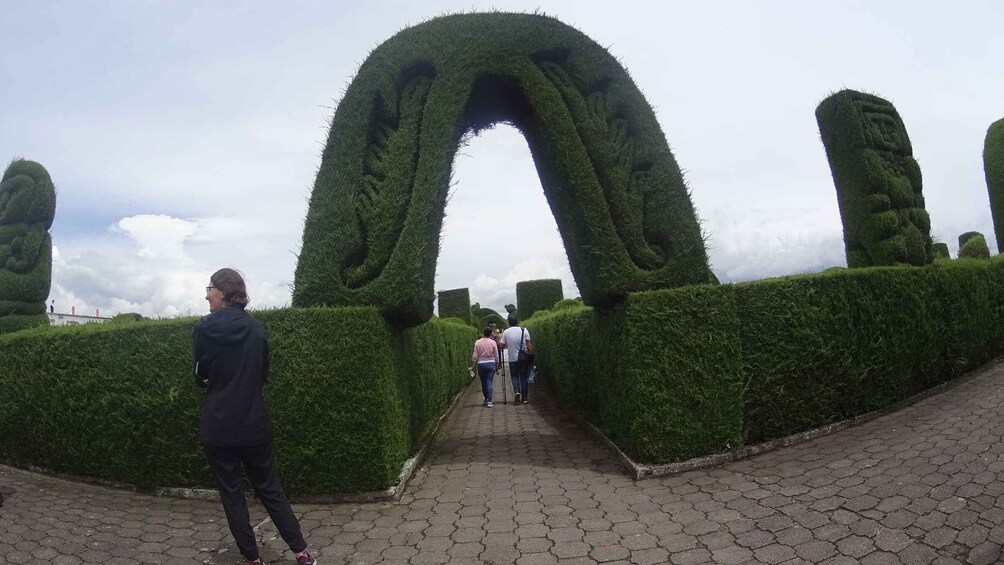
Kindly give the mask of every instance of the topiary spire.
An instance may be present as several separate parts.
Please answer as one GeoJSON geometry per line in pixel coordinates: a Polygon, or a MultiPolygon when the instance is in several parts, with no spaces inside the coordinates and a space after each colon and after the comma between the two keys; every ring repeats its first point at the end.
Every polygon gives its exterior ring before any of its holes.
{"type": "Polygon", "coordinates": [[[51,237],[48,231],[54,219],[56,194],[54,186],[48,173],[42,165],[32,161],[17,159],[9,165],[0,181],[0,334],[49,323],[44,309],[51,285],[52,251],[51,237]]]}
{"type": "Polygon", "coordinates": [[[922,265],[933,262],[932,239],[930,233],[930,218],[925,208],[920,167],[912,155],[912,147],[902,120],[892,103],[876,96],[850,90],[843,90],[825,99],[816,109],[816,117],[836,188],[842,223],[848,268],[899,264],[922,265]]]}
{"type": "Polygon", "coordinates": [[[986,135],[983,155],[986,180],[998,252],[1004,252],[1004,118],[995,122],[989,127],[986,135]]]}

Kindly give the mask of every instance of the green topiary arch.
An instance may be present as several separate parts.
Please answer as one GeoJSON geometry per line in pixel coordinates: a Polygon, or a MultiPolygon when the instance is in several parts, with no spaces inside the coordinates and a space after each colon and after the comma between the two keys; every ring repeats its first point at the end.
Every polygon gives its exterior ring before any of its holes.
{"type": "Polygon", "coordinates": [[[527,14],[484,13],[443,16],[402,31],[375,49],[361,67],[335,113],[310,202],[295,279],[294,306],[375,304],[391,322],[404,327],[426,321],[432,313],[438,244],[455,153],[464,136],[502,122],[514,124],[526,138],[583,299],[587,304],[601,306],[619,302],[628,292],[710,281],[707,257],[700,227],[681,173],[649,104],[614,56],[582,33],[550,17],[527,14]]]}

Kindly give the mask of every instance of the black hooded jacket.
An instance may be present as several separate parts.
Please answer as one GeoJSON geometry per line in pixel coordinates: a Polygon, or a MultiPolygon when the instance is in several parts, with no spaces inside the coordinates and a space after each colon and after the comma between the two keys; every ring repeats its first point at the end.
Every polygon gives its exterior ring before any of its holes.
{"type": "Polygon", "coordinates": [[[200,443],[227,446],[245,446],[258,445],[272,441],[273,433],[262,390],[267,378],[270,360],[269,346],[264,326],[239,307],[229,306],[203,317],[196,325],[193,332],[193,371],[196,384],[206,389],[199,430],[200,443]]]}

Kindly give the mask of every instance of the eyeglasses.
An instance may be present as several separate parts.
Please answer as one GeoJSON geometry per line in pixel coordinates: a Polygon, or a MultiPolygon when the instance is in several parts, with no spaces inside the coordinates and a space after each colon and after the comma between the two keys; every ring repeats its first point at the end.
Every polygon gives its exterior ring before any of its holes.
{"type": "Polygon", "coordinates": [[[217,288],[213,286],[208,286],[207,285],[206,290],[207,295],[211,290],[212,289],[217,288]]]}

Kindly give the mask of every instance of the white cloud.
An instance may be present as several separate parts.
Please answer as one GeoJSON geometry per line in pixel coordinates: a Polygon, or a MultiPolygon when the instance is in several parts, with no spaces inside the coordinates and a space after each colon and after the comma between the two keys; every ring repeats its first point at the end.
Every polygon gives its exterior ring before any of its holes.
{"type": "Polygon", "coordinates": [[[195,223],[188,221],[163,215],[139,215],[121,219],[113,229],[119,229],[139,244],[140,248],[138,253],[139,257],[165,261],[192,262],[184,253],[183,246],[185,239],[195,234],[198,228],[195,223]]]}
{"type": "Polygon", "coordinates": [[[222,247],[209,252],[194,253],[188,248],[211,243],[232,247],[237,241],[251,248],[261,248],[260,241],[271,237],[270,229],[257,230],[253,219],[226,217],[181,219],[163,215],[139,215],[120,219],[108,232],[111,237],[124,237],[128,240],[114,243],[115,252],[85,248],[71,251],[55,246],[53,252],[53,283],[50,297],[59,312],[68,312],[74,307],[78,313],[110,315],[125,312],[136,312],[149,317],[169,317],[206,314],[205,290],[210,276],[218,267],[231,266],[243,271],[253,307],[261,308],[289,305],[291,273],[274,274],[269,266],[276,262],[289,269],[289,258],[263,254],[230,253],[225,257],[217,256],[222,247]]]}

